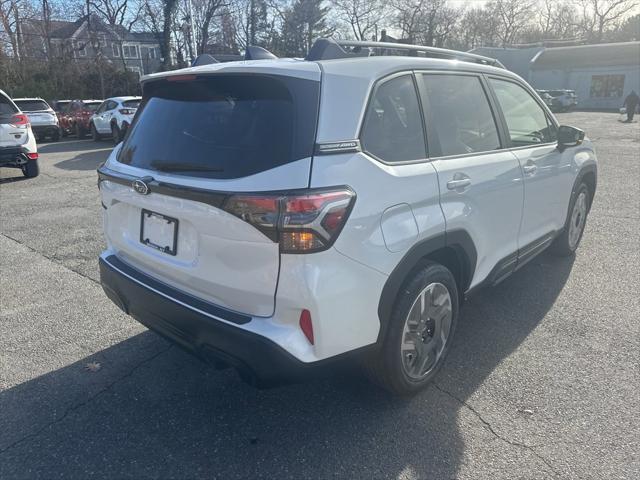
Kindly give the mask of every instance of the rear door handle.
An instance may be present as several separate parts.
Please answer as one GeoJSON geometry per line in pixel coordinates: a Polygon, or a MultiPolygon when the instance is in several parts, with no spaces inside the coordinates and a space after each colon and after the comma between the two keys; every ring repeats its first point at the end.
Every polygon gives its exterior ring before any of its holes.
{"type": "Polygon", "coordinates": [[[525,175],[532,175],[536,172],[537,168],[538,167],[534,164],[536,163],[529,163],[523,166],[523,170],[525,175]]]}
{"type": "Polygon", "coordinates": [[[450,190],[456,190],[465,188],[470,186],[471,184],[471,179],[469,178],[458,178],[456,179],[450,180],[447,184],[447,188],[450,190]]]}

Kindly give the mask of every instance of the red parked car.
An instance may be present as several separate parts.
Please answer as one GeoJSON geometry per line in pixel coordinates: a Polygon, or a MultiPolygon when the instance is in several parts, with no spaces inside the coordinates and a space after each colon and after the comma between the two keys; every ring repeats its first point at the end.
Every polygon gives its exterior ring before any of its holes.
{"type": "Polygon", "coordinates": [[[58,114],[59,120],[59,124],[62,130],[64,136],[71,134],[75,134],[79,138],[84,138],[90,130],[90,118],[102,103],[102,100],[72,100],[67,106],[62,113],[58,114]]]}

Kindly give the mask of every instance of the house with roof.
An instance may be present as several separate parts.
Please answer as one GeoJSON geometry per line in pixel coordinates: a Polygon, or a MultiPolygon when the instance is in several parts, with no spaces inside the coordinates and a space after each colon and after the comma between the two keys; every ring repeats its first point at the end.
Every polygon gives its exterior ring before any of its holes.
{"type": "Polygon", "coordinates": [[[78,62],[95,62],[99,59],[112,64],[117,68],[125,68],[140,75],[157,72],[161,66],[160,47],[156,35],[150,32],[138,32],[130,31],[120,26],[109,25],[94,14],[84,16],[75,21],[51,21],[47,24],[40,20],[31,20],[23,22],[21,34],[24,40],[22,56],[39,59],[52,58],[66,59],[78,62]]]}
{"type": "Polygon", "coordinates": [[[575,90],[580,107],[592,109],[617,109],[621,107],[624,99],[632,90],[640,93],[640,41],[632,42],[586,45],[541,50],[530,62],[529,82],[538,89],[568,89],[575,90]]]}
{"type": "Polygon", "coordinates": [[[620,108],[625,97],[633,90],[640,94],[640,41],[632,42],[561,46],[529,45],[509,48],[485,47],[475,49],[471,52],[498,59],[508,69],[513,71],[525,79],[535,88],[541,90],[558,90],[563,89],[574,90],[578,98],[579,108],[608,110],[620,108]]]}

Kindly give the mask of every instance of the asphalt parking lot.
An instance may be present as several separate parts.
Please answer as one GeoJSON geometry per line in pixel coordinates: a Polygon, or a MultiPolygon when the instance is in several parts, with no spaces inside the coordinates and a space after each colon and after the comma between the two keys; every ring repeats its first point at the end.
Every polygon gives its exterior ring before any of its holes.
{"type": "Polygon", "coordinates": [[[110,143],[70,139],[40,146],[41,176],[25,181],[18,170],[0,169],[0,475],[1,479],[46,478],[242,478],[541,479],[640,479],[640,237],[640,124],[619,124],[617,114],[577,112],[559,115],[561,122],[584,128],[595,143],[600,163],[598,192],[577,257],[559,260],[545,253],[498,287],[485,290],[465,304],[452,351],[434,386],[411,399],[397,399],[369,384],[355,372],[342,372],[332,378],[267,390],[256,390],[244,384],[232,370],[217,371],[184,353],[121,313],[104,295],[99,284],[97,257],[103,246],[95,169],[109,155],[110,143]]]}

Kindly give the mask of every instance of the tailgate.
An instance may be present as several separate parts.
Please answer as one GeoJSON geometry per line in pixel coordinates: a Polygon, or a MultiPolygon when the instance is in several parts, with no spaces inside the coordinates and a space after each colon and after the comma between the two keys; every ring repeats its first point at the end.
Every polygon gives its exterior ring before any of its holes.
{"type": "Polygon", "coordinates": [[[274,311],[280,260],[279,246],[267,229],[261,228],[260,213],[250,220],[225,209],[230,198],[251,197],[251,192],[284,191],[308,187],[317,116],[319,81],[297,78],[234,74],[225,77],[208,76],[183,82],[161,81],[159,85],[146,86],[143,103],[125,143],[113,153],[101,172],[101,193],[105,211],[105,232],[109,247],[121,260],[171,286],[216,305],[253,316],[271,316],[274,311]]]}

